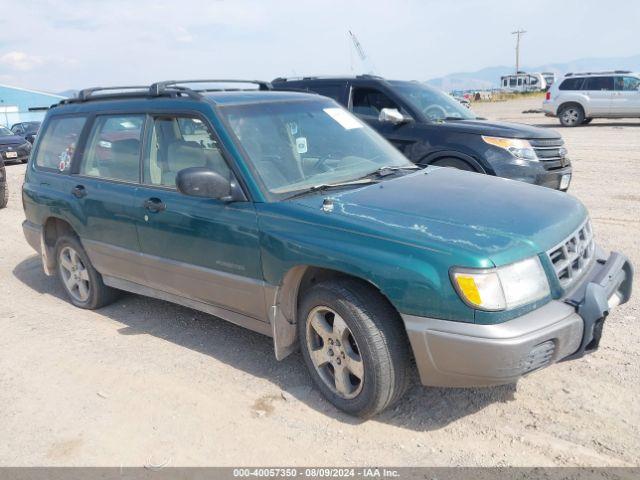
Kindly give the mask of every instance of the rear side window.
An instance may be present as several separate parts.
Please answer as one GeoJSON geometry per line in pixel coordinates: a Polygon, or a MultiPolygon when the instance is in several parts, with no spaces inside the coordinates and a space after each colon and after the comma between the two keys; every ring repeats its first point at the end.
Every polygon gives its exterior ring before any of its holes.
{"type": "Polygon", "coordinates": [[[86,121],[86,117],[60,117],[51,119],[41,140],[39,145],[35,163],[38,167],[46,169],[54,169],[63,172],[68,170],[79,138],[86,121]]]}
{"type": "Polygon", "coordinates": [[[131,182],[139,182],[141,140],[145,119],[145,115],[115,115],[97,117],[91,131],[80,170],[80,174],[95,177],[131,182]]]}
{"type": "Polygon", "coordinates": [[[613,77],[589,77],[585,79],[585,85],[583,90],[596,91],[600,91],[604,90],[609,91],[614,89],[614,81],[613,77]]]}
{"type": "Polygon", "coordinates": [[[584,78],[570,78],[564,80],[559,87],[559,90],[581,90],[584,82],[584,78]]]}
{"type": "Polygon", "coordinates": [[[344,85],[336,84],[323,84],[321,85],[312,85],[308,87],[308,89],[323,96],[331,98],[339,102],[342,98],[344,89],[344,85]]]}

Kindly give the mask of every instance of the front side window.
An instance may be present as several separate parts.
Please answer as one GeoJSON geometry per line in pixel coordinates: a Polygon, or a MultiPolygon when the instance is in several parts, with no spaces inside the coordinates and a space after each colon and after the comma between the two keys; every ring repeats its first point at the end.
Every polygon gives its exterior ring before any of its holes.
{"type": "Polygon", "coordinates": [[[352,94],[352,109],[355,114],[377,118],[382,109],[385,108],[396,109],[400,112],[400,107],[386,95],[377,89],[369,88],[354,88],[352,94]]]}
{"type": "Polygon", "coordinates": [[[613,77],[589,77],[585,79],[586,86],[582,89],[592,91],[612,91],[614,88],[614,84],[613,77]]]}
{"type": "Polygon", "coordinates": [[[177,173],[181,170],[192,167],[204,167],[215,171],[227,179],[232,180],[232,173],[224,159],[218,144],[208,127],[199,118],[171,116],[154,117],[152,128],[148,137],[148,152],[143,161],[144,169],[144,184],[168,187],[175,187],[177,173]]]}
{"type": "Polygon", "coordinates": [[[615,89],[618,91],[636,91],[640,90],[640,79],[636,77],[624,76],[625,77],[615,77],[615,89]]]}
{"type": "Polygon", "coordinates": [[[86,117],[55,117],[50,120],[39,145],[35,159],[35,163],[38,167],[63,171],[68,171],[79,138],[86,121],[86,117]]]}
{"type": "Polygon", "coordinates": [[[382,137],[350,113],[329,100],[318,99],[313,101],[298,101],[229,106],[219,108],[248,157],[248,160],[269,193],[276,198],[284,198],[294,193],[319,185],[352,181],[372,173],[384,166],[413,167],[412,163],[382,137]]]}
{"type": "Polygon", "coordinates": [[[94,177],[131,182],[139,182],[141,139],[145,119],[145,115],[109,115],[97,117],[91,131],[82,163],[80,169],[80,174],[94,177]]]}
{"type": "Polygon", "coordinates": [[[475,119],[476,115],[469,109],[465,107],[452,97],[439,90],[417,82],[398,82],[393,84],[404,100],[419,110],[429,119],[433,121],[450,120],[475,119]]]}
{"type": "Polygon", "coordinates": [[[510,77],[509,81],[510,83],[510,87],[516,87],[517,85],[517,78],[515,77],[510,77]]]}

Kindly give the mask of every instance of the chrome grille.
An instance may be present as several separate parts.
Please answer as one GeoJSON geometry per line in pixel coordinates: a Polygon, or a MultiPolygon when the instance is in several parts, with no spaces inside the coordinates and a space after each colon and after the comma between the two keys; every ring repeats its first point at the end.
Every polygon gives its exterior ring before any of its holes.
{"type": "Polygon", "coordinates": [[[547,170],[555,170],[563,168],[569,165],[569,160],[566,158],[567,152],[564,146],[564,141],[560,138],[555,139],[533,139],[529,141],[535,151],[538,158],[547,170]]]}
{"type": "Polygon", "coordinates": [[[588,220],[570,236],[561,243],[547,252],[555,271],[557,277],[563,289],[567,289],[580,279],[591,264],[595,253],[595,244],[593,238],[593,233],[591,222],[588,220]]]}

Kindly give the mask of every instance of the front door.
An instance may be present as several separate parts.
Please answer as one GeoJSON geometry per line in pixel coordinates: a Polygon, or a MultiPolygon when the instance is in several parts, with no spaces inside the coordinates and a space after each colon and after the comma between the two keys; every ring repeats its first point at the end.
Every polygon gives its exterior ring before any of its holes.
{"type": "Polygon", "coordinates": [[[615,89],[612,104],[612,111],[616,116],[625,117],[640,117],[640,78],[629,76],[619,76],[615,78],[615,89]]]}
{"type": "MultiPolygon", "coordinates": [[[[409,113],[400,105],[383,92],[376,88],[370,87],[363,87],[353,86],[351,92],[351,97],[350,108],[355,115],[367,123],[382,135],[404,154],[410,157],[411,147],[416,141],[417,135],[412,131],[415,126],[415,122],[409,122],[396,125],[389,122],[382,122],[378,119],[381,111],[384,108],[396,109],[404,115],[409,117],[409,113]]],[[[412,160],[417,161],[417,159],[411,158],[412,160]]]]}
{"type": "Polygon", "coordinates": [[[168,293],[229,310],[264,321],[266,317],[264,292],[261,269],[257,216],[252,202],[225,203],[219,200],[192,197],[181,194],[176,188],[176,175],[180,170],[191,167],[207,167],[232,180],[234,175],[224,158],[215,137],[202,118],[194,116],[158,115],[152,118],[145,142],[145,153],[143,157],[143,180],[138,192],[137,202],[139,215],[138,232],[146,274],[146,285],[168,293]]]}

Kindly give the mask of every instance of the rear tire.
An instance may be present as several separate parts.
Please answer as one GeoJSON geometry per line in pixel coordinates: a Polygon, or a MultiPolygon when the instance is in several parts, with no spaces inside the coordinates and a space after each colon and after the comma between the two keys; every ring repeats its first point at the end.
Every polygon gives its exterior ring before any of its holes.
{"type": "Polygon", "coordinates": [[[406,390],[410,369],[410,351],[405,331],[397,312],[382,295],[363,282],[350,279],[338,279],[317,284],[305,293],[298,312],[298,335],[303,357],[315,384],[329,401],[339,409],[349,414],[364,418],[373,416],[396,402],[406,390]]]}
{"type": "Polygon", "coordinates": [[[574,127],[582,125],[585,119],[585,114],[583,109],[580,105],[574,104],[569,104],[561,107],[558,113],[558,117],[561,124],[565,127],[574,127]]]}
{"type": "Polygon", "coordinates": [[[106,286],[100,274],[93,266],[88,256],[77,238],[70,236],[62,236],[57,241],[55,246],[58,276],[71,303],[79,308],[88,309],[98,309],[113,302],[118,297],[118,291],[106,286]]]}
{"type": "Polygon", "coordinates": [[[474,172],[478,172],[471,165],[464,161],[456,158],[450,157],[439,159],[430,164],[430,165],[442,167],[452,168],[460,170],[474,172]]]}
{"type": "Polygon", "coordinates": [[[5,183],[4,185],[0,186],[0,209],[4,208],[7,206],[9,197],[8,185],[5,183]]]}

